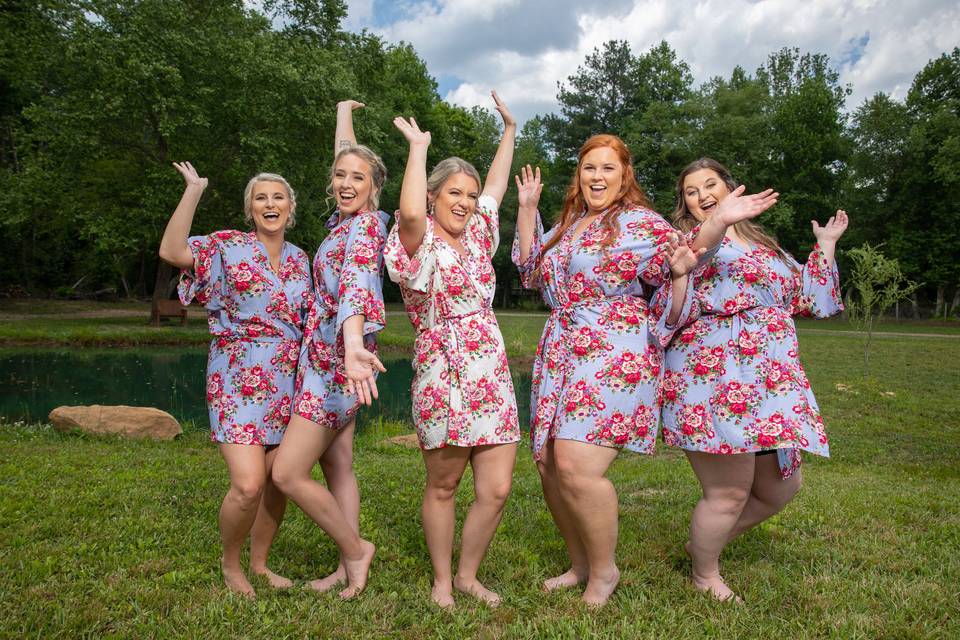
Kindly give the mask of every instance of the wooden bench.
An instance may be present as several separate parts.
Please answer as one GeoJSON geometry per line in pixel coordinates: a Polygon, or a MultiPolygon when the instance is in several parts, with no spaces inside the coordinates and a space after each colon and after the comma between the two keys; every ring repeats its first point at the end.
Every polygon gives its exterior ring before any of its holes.
{"type": "Polygon", "coordinates": [[[188,315],[187,307],[181,304],[179,300],[169,299],[153,299],[150,324],[159,327],[162,318],[180,318],[180,322],[181,326],[186,326],[188,315]]]}

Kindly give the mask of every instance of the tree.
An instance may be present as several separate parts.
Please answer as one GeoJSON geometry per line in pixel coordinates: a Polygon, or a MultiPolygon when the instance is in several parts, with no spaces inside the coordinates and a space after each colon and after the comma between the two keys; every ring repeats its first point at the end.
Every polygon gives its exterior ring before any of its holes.
{"type": "Polygon", "coordinates": [[[920,285],[909,280],[905,277],[897,260],[885,257],[878,248],[867,244],[847,252],[852,264],[852,268],[848,277],[848,299],[847,310],[850,321],[864,334],[864,375],[868,375],[869,365],[869,350],[872,342],[874,322],[888,309],[899,300],[909,297],[920,285]]]}

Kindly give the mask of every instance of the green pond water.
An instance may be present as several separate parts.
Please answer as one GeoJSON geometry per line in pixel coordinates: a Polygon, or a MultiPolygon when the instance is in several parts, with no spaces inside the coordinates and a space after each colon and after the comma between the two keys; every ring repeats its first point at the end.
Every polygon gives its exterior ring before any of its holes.
{"type": "MultiPolygon", "coordinates": [[[[206,429],[208,424],[205,400],[205,376],[207,353],[206,348],[96,349],[74,349],[34,348],[30,349],[0,349],[0,415],[11,421],[22,420],[30,422],[44,421],[53,408],[63,405],[118,404],[155,407],[170,413],[182,422],[193,421],[198,428],[206,429]]],[[[378,378],[379,401],[369,408],[362,408],[358,420],[358,427],[378,418],[409,421],[411,410],[410,385],[413,373],[408,359],[384,359],[384,365],[389,370],[378,378]]],[[[530,383],[530,373],[512,376],[517,394],[522,427],[528,424],[530,383]]]]}

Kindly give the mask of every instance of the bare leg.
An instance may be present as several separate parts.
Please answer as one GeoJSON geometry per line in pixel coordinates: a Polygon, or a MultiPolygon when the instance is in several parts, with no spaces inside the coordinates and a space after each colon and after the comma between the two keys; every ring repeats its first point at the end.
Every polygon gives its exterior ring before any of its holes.
{"type": "Polygon", "coordinates": [[[241,551],[257,515],[266,480],[266,467],[264,450],[262,446],[221,443],[219,449],[227,465],[230,479],[230,487],[223,500],[219,514],[219,525],[223,550],[221,566],[226,585],[230,590],[247,597],[255,597],[255,592],[243,571],[240,560],[241,551]]]}
{"type": "Polygon", "coordinates": [[[618,454],[619,450],[571,440],[556,440],[554,446],[555,462],[558,474],[560,494],[567,507],[586,550],[589,567],[587,586],[582,596],[584,601],[593,606],[601,606],[606,603],[619,582],[619,571],[614,560],[618,534],[618,503],[616,491],[612,484],[605,476],[606,471],[618,454]]]}
{"type": "Polygon", "coordinates": [[[338,504],[327,488],[312,479],[310,473],[313,466],[331,444],[337,432],[318,425],[295,414],[291,419],[279,448],[273,468],[273,477],[275,484],[330,536],[338,546],[345,566],[348,586],[339,593],[342,598],[350,598],[359,594],[365,586],[370,565],[376,549],[373,544],[360,538],[345,518],[338,504]]]}
{"type": "Polygon", "coordinates": [[[480,446],[474,447],[471,458],[474,480],[475,499],[466,516],[461,537],[461,550],[457,574],[453,584],[456,589],[473,596],[493,607],[500,605],[500,595],[486,588],[477,578],[478,569],[501,520],[505,504],[511,489],[517,447],[516,443],[480,446]]]}
{"type": "Polygon", "coordinates": [[[586,582],[589,575],[589,565],[585,546],[577,531],[573,518],[563,500],[560,491],[553,451],[554,439],[548,439],[537,465],[546,502],[555,523],[565,543],[571,566],[567,571],[557,576],[549,578],[543,582],[543,590],[548,592],[555,589],[575,586],[586,582]]]}
{"type": "Polygon", "coordinates": [[[726,600],[737,597],[724,582],[719,570],[719,557],[749,497],[753,481],[756,455],[750,454],[725,455],[686,451],[687,457],[702,487],[703,496],[694,508],[691,518],[689,541],[685,547],[692,560],[692,581],[697,588],[710,593],[719,600],[726,600]]]}
{"type": "Polygon", "coordinates": [[[801,469],[797,469],[791,477],[783,480],[776,455],[756,456],[754,478],[750,496],[741,514],[729,536],[727,542],[766,520],[782,510],[794,497],[800,489],[802,484],[801,469]]]}
{"type": "MultiPolygon", "coordinates": [[[[360,493],[353,467],[353,442],[356,420],[352,420],[347,426],[338,431],[332,443],[320,458],[320,463],[327,486],[339,505],[344,517],[354,530],[359,534],[360,493]]],[[[336,570],[328,576],[310,582],[310,587],[318,591],[326,591],[346,580],[345,568],[341,560],[336,570]]]]}
{"type": "Polygon", "coordinates": [[[458,486],[472,451],[469,447],[450,446],[437,449],[422,451],[427,476],[422,508],[423,527],[434,573],[434,582],[431,595],[434,602],[442,608],[454,607],[452,572],[452,557],[455,521],[455,499],[458,486]]]}
{"type": "Polygon", "coordinates": [[[273,588],[283,589],[292,587],[292,581],[271,571],[267,565],[269,551],[283,518],[287,502],[286,498],[273,483],[270,475],[273,462],[276,456],[277,448],[275,447],[265,453],[266,479],[263,493],[255,520],[250,533],[250,566],[252,574],[264,576],[273,588]]]}

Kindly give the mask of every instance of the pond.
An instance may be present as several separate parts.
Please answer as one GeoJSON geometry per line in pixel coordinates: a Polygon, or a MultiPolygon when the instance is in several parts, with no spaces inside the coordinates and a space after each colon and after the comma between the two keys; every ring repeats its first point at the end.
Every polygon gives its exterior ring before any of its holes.
{"type": "MultiPolygon", "coordinates": [[[[118,404],[155,407],[168,412],[181,421],[192,421],[200,428],[208,428],[204,391],[207,348],[167,348],[143,349],[0,349],[0,415],[10,420],[45,421],[52,408],[63,405],[118,404]]],[[[384,364],[388,371],[378,378],[379,402],[370,408],[361,409],[357,427],[379,418],[409,422],[411,410],[410,387],[413,373],[409,359],[384,357],[384,364]]],[[[522,426],[528,423],[529,409],[530,373],[524,368],[523,374],[513,374],[522,426]]]]}

